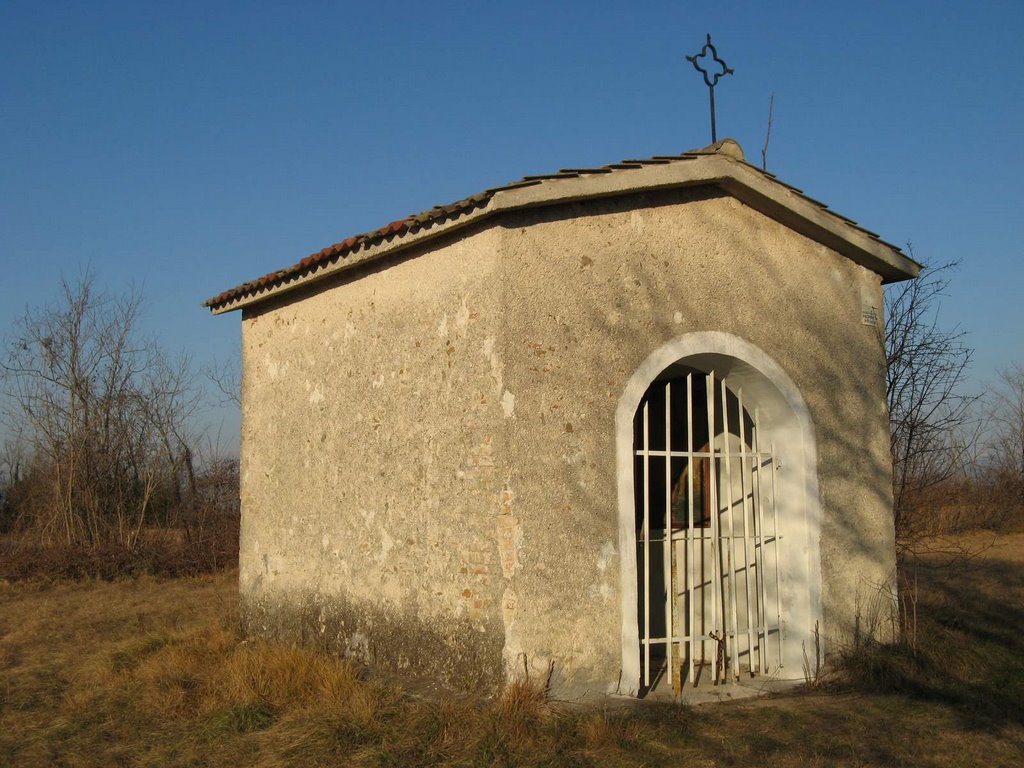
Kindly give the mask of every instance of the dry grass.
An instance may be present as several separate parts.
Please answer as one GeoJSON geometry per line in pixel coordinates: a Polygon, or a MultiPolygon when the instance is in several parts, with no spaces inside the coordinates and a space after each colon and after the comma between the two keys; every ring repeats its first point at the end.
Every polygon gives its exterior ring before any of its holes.
{"type": "Polygon", "coordinates": [[[315,652],[241,640],[236,634],[235,574],[163,580],[146,577],[129,581],[0,584],[0,766],[215,766],[597,765],[920,766],[1019,765],[1024,746],[1024,535],[1009,535],[972,562],[955,570],[931,569],[926,556],[918,564],[918,642],[891,649],[864,648],[849,656],[846,682],[832,691],[695,709],[668,705],[584,711],[551,701],[538,686],[510,685],[498,700],[425,700],[384,682],[370,680],[347,662],[315,652]]]}

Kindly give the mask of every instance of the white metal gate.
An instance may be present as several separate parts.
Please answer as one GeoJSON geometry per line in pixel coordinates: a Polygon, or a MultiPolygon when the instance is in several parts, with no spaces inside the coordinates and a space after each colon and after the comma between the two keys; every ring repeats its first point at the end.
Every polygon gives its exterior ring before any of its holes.
{"type": "Polygon", "coordinates": [[[782,664],[778,521],[774,489],[774,448],[761,434],[757,409],[751,414],[744,408],[742,388],[733,392],[726,382],[711,374],[682,368],[677,375],[651,383],[634,419],[634,469],[638,555],[638,615],[643,689],[651,689],[663,676],[678,693],[686,676],[694,687],[700,682],[704,667],[712,670],[714,684],[742,674],[773,674],[782,664]]]}

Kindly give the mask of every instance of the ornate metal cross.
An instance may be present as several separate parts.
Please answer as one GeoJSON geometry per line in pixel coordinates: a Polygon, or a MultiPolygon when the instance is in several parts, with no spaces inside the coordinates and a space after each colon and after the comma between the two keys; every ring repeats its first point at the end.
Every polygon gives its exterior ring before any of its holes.
{"type": "Polygon", "coordinates": [[[726,62],[719,57],[716,48],[712,43],[710,34],[707,34],[705,44],[699,53],[692,56],[686,56],[687,60],[691,62],[696,70],[702,74],[705,82],[709,89],[712,143],[717,142],[714,89],[719,79],[726,75],[733,74],[734,70],[727,66],[726,62]]]}

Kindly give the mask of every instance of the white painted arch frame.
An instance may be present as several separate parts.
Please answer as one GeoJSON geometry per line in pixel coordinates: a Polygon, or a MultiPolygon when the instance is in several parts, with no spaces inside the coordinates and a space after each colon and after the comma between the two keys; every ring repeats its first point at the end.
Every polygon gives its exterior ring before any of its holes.
{"type": "Polygon", "coordinates": [[[678,362],[705,372],[714,370],[717,378],[724,377],[733,392],[741,388],[748,411],[759,410],[762,432],[774,442],[778,472],[776,478],[776,502],[779,516],[783,653],[782,678],[801,678],[805,644],[813,640],[815,624],[822,621],[820,540],[821,510],[818,488],[817,453],[813,421],[799,390],[780,366],[762,350],[740,338],[724,332],[692,332],[668,342],[645,359],[627,383],[616,409],[616,437],[619,521],[622,665],[619,691],[633,695],[639,687],[640,671],[634,481],[633,422],[637,407],[651,383],[669,366],[678,362]]]}

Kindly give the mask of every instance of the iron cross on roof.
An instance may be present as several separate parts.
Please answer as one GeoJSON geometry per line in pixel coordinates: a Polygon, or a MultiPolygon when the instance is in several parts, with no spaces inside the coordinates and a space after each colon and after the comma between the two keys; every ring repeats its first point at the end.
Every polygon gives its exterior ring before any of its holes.
{"type": "Polygon", "coordinates": [[[692,56],[686,56],[687,60],[691,62],[696,70],[702,74],[705,82],[709,89],[712,144],[717,142],[714,89],[719,79],[726,75],[733,74],[734,70],[727,66],[726,62],[720,58],[715,47],[712,43],[710,34],[707,34],[705,44],[699,53],[692,56]]]}

